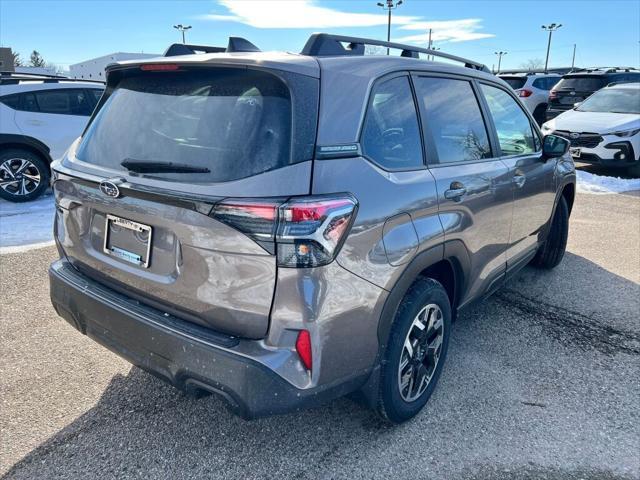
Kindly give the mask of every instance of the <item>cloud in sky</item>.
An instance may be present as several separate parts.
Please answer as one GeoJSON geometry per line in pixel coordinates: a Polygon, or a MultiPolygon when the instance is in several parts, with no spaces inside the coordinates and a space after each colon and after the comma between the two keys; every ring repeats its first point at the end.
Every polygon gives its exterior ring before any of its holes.
{"type": "MultiPolygon", "coordinates": [[[[217,2],[228,11],[224,14],[210,14],[199,16],[200,19],[219,21],[232,21],[263,29],[311,29],[353,27],[370,27],[386,25],[388,16],[382,12],[376,14],[347,12],[324,6],[320,6],[316,0],[246,0],[242,1],[221,0],[217,2]]],[[[427,30],[431,27],[434,31],[432,39],[439,42],[451,41],[456,42],[494,37],[493,34],[478,32],[482,27],[480,19],[466,19],[429,22],[420,17],[395,14],[393,18],[394,25],[400,25],[399,29],[421,32],[392,40],[426,44],[428,40],[427,30]]]]}

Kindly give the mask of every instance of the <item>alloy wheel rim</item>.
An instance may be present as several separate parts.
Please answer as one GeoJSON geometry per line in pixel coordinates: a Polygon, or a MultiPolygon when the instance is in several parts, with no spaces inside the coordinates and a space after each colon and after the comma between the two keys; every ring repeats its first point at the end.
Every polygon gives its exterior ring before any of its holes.
{"type": "Polygon", "coordinates": [[[402,398],[407,402],[412,402],[418,399],[428,387],[435,372],[441,355],[444,332],[444,324],[442,311],[437,304],[428,304],[416,315],[406,336],[400,358],[398,369],[398,387],[402,398]]]}
{"type": "Polygon", "coordinates": [[[22,196],[30,194],[38,188],[41,182],[41,177],[40,172],[36,166],[31,161],[21,158],[14,158],[3,161],[0,165],[0,187],[6,192],[15,196],[22,196]]]}

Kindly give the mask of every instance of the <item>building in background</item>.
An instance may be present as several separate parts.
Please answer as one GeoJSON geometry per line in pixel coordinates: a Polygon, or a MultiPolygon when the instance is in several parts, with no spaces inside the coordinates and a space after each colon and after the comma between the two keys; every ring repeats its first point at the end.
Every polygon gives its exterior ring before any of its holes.
{"type": "Polygon", "coordinates": [[[79,79],[105,81],[105,70],[106,66],[112,63],[120,61],[150,58],[160,56],[159,54],[129,53],[125,52],[114,53],[88,60],[75,64],[69,65],[69,77],[79,79]]]}

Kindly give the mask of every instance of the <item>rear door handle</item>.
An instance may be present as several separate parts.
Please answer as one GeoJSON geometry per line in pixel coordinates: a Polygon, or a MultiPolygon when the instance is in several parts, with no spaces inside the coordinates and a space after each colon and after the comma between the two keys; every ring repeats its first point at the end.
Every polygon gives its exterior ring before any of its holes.
{"type": "Polygon", "coordinates": [[[526,176],[521,174],[515,174],[513,178],[513,183],[515,183],[517,187],[522,188],[524,185],[526,181],[526,176]]]}
{"type": "Polygon", "coordinates": [[[444,198],[451,200],[458,201],[467,193],[466,189],[462,183],[458,182],[452,182],[449,189],[444,192],[444,198]]]}

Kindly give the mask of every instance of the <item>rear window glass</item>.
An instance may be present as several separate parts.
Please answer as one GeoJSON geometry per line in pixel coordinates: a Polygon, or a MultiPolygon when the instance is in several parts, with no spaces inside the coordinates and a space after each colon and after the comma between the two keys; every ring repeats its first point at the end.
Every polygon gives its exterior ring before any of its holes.
{"type": "Polygon", "coordinates": [[[595,77],[588,77],[572,76],[563,78],[555,87],[555,89],[569,89],[579,91],[594,91],[604,87],[606,82],[603,78],[595,77]]]}
{"type": "Polygon", "coordinates": [[[154,171],[153,166],[140,174],[172,181],[206,183],[236,180],[291,164],[292,108],[289,90],[283,81],[268,73],[243,69],[219,68],[215,69],[154,73],[123,78],[109,96],[85,134],[76,155],[79,160],[115,170],[126,170],[120,163],[176,164],[195,168],[197,172],[154,171]]]}
{"type": "Polygon", "coordinates": [[[528,78],[524,77],[499,77],[503,80],[512,88],[514,89],[518,89],[522,88],[525,84],[528,78]]]}

